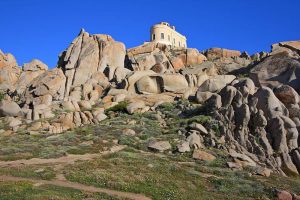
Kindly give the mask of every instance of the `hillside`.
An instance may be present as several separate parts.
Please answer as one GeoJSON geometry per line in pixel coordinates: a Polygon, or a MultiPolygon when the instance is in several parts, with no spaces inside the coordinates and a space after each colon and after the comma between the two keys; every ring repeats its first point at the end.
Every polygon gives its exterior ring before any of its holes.
{"type": "Polygon", "coordinates": [[[273,45],[271,52],[259,52],[249,56],[247,52],[218,48],[212,48],[201,51],[192,48],[172,47],[162,44],[150,42],[134,48],[127,49],[123,43],[114,40],[110,35],[96,34],[92,35],[82,29],[79,34],[60,55],[56,67],[51,69],[38,58],[19,66],[13,55],[0,52],[0,186],[0,199],[169,199],[300,199],[300,152],[300,102],[299,98],[300,86],[300,41],[281,42],[273,45]]]}

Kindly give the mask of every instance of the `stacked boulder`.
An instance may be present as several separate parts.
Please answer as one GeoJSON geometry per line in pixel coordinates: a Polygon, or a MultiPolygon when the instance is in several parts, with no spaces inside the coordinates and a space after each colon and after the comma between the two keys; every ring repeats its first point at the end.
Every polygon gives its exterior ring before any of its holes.
{"type": "Polygon", "coordinates": [[[0,49],[0,91],[14,90],[19,77],[21,72],[21,69],[19,68],[17,63],[16,60],[12,54],[4,54],[0,49]]]}
{"type": "Polygon", "coordinates": [[[226,86],[217,93],[213,93],[212,95],[205,103],[213,113],[213,118],[219,121],[221,129],[221,135],[225,136],[226,145],[229,151],[234,153],[230,153],[233,157],[240,153],[247,156],[256,163],[275,170],[283,174],[298,174],[299,164],[300,162],[299,158],[298,124],[300,115],[296,112],[289,114],[289,108],[294,107],[299,107],[299,96],[290,86],[283,86],[276,89],[274,94],[273,90],[264,86],[257,89],[252,80],[248,78],[235,80],[226,86]],[[283,93],[287,91],[293,93],[289,95],[295,100],[286,102],[286,106],[281,100],[286,96],[283,93]]]}
{"type": "MultiPolygon", "coordinates": [[[[199,103],[206,105],[212,112],[214,118],[219,120],[228,151],[235,159],[251,165],[255,163],[274,169],[283,174],[298,174],[300,169],[300,151],[299,147],[300,113],[299,97],[300,41],[283,42],[273,45],[270,53],[261,52],[250,57],[246,52],[217,48],[208,49],[202,53],[195,49],[177,48],[151,42],[131,49],[126,49],[123,43],[115,41],[111,36],[99,34],[92,35],[82,30],[65,51],[61,53],[56,68],[49,70],[46,64],[38,60],[33,60],[19,68],[15,58],[10,54],[5,54],[0,51],[0,90],[6,94],[0,105],[0,115],[7,117],[7,122],[14,131],[26,121],[28,130],[37,130],[41,129],[53,133],[59,133],[86,124],[94,124],[106,118],[104,110],[123,101],[127,101],[126,109],[128,113],[143,112],[154,110],[156,106],[163,102],[169,102],[179,98],[189,99],[194,98],[199,103]],[[236,73],[249,72],[249,78],[243,78],[237,79],[236,73]],[[46,122],[36,121],[45,118],[50,120],[46,122]]],[[[189,128],[189,135],[178,147],[182,152],[189,151],[191,147],[198,148],[203,147],[202,140],[207,134],[205,128],[198,124],[192,124],[189,128]]],[[[200,153],[195,154],[198,158],[200,153]]]]}

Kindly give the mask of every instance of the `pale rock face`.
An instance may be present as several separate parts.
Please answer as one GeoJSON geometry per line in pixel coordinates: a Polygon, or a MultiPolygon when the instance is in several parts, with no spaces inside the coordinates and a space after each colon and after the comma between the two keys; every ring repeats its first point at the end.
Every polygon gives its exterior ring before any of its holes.
{"type": "Polygon", "coordinates": [[[22,111],[18,104],[12,101],[4,100],[3,99],[0,103],[0,116],[9,116],[14,117],[22,115],[22,111]]]}
{"type": "Polygon", "coordinates": [[[190,147],[193,147],[194,149],[198,149],[203,147],[203,145],[201,141],[201,139],[199,135],[196,135],[198,134],[194,132],[187,137],[187,141],[189,142],[190,147]]]}
{"type": "Polygon", "coordinates": [[[217,58],[221,58],[234,57],[239,57],[241,54],[241,52],[235,50],[231,50],[219,48],[210,48],[212,49],[208,49],[205,54],[208,59],[209,60],[213,60],[217,58]]]}
{"type": "Polygon", "coordinates": [[[194,124],[190,124],[189,127],[190,129],[199,131],[201,134],[207,135],[208,133],[208,132],[204,126],[198,123],[192,123],[194,124]]]}
{"type": "Polygon", "coordinates": [[[184,90],[188,88],[188,83],[184,76],[183,76],[179,74],[164,74],[161,76],[163,80],[163,86],[165,91],[176,92],[182,92],[182,94],[184,90]]]}
{"type": "Polygon", "coordinates": [[[48,70],[48,66],[39,60],[35,59],[34,59],[29,63],[25,63],[23,66],[23,71],[46,71],[48,70]]]}
{"type": "Polygon", "coordinates": [[[216,159],[217,158],[213,155],[201,150],[195,149],[197,150],[194,150],[192,157],[197,160],[210,161],[212,161],[216,159]]]}
{"type": "Polygon", "coordinates": [[[146,106],[144,102],[145,101],[135,101],[137,102],[133,102],[129,104],[126,108],[127,112],[130,114],[132,114],[139,111],[143,110],[146,106]]]}
{"type": "Polygon", "coordinates": [[[98,72],[102,72],[106,73],[109,80],[113,78],[115,71],[118,67],[124,68],[125,51],[125,47],[123,43],[117,42],[113,40],[110,36],[106,35],[91,35],[83,30],[82,30],[78,36],[71,44],[69,48],[61,55],[58,67],[63,69],[66,79],[65,98],[69,95],[71,87],[79,86],[86,83],[94,74],[98,72]]]}
{"type": "Polygon", "coordinates": [[[8,120],[8,126],[12,128],[14,128],[20,126],[22,123],[22,121],[16,118],[12,117],[11,116],[8,120]]]}
{"type": "Polygon", "coordinates": [[[34,79],[28,86],[25,92],[25,97],[28,98],[32,98],[35,96],[51,95],[52,96],[54,100],[62,100],[63,98],[64,91],[65,87],[65,81],[66,79],[61,69],[57,68],[54,69],[43,73],[34,79]]]}
{"type": "Polygon", "coordinates": [[[25,63],[23,66],[23,70],[18,81],[16,85],[16,90],[18,94],[22,94],[26,89],[31,82],[32,81],[37,77],[42,74],[48,70],[48,66],[39,60],[35,59],[29,63],[25,63]]]}
{"type": "Polygon", "coordinates": [[[15,89],[15,85],[17,82],[21,72],[21,69],[19,68],[17,63],[16,60],[12,54],[4,54],[0,49],[0,90],[6,90],[8,89],[12,91],[15,89]]]}
{"type": "Polygon", "coordinates": [[[169,142],[167,141],[157,141],[159,142],[153,141],[155,142],[150,142],[148,146],[148,148],[155,151],[159,151],[161,152],[171,149],[171,146],[169,142]]]}
{"type": "Polygon", "coordinates": [[[183,141],[177,145],[177,148],[178,152],[183,153],[192,151],[191,150],[189,143],[190,142],[184,141],[183,141]]]}
{"type": "Polygon", "coordinates": [[[134,93],[136,92],[135,87],[136,82],[142,78],[143,77],[152,75],[156,75],[156,73],[151,70],[146,70],[148,71],[138,71],[134,73],[130,76],[129,76],[127,80],[128,80],[128,87],[123,89],[127,89],[129,93],[134,93]]]}
{"type": "Polygon", "coordinates": [[[217,92],[224,88],[227,84],[231,83],[236,77],[233,75],[219,75],[212,77],[207,80],[199,87],[198,91],[201,92],[213,92],[211,93],[217,92]]]}
{"type": "Polygon", "coordinates": [[[114,102],[121,102],[125,100],[126,96],[126,94],[118,94],[114,96],[113,99],[114,102]]]}
{"type": "Polygon", "coordinates": [[[271,89],[266,87],[262,87],[254,94],[254,98],[255,97],[258,99],[257,108],[262,110],[267,118],[268,119],[274,118],[275,117],[279,115],[287,115],[287,110],[285,107],[274,94],[272,90],[271,89]]]}
{"type": "Polygon", "coordinates": [[[256,86],[267,86],[271,88],[277,87],[283,84],[293,87],[296,91],[300,92],[300,79],[299,81],[300,73],[300,63],[298,59],[293,57],[286,52],[281,52],[274,55],[265,58],[262,62],[258,63],[255,67],[251,69],[250,73],[250,77],[254,82],[256,86]]]}
{"type": "Polygon", "coordinates": [[[92,107],[89,101],[85,100],[81,100],[83,101],[79,101],[78,103],[81,109],[87,110],[91,110],[92,108],[92,107]]]}
{"type": "Polygon", "coordinates": [[[141,93],[145,94],[150,93],[158,94],[162,92],[163,92],[163,85],[164,83],[162,77],[158,76],[144,76],[136,82],[136,87],[138,92],[141,93]]]}
{"type": "Polygon", "coordinates": [[[208,59],[196,49],[187,49],[186,58],[186,64],[187,66],[192,65],[200,64],[208,59]]]}
{"type": "Polygon", "coordinates": [[[105,120],[107,117],[104,113],[100,113],[96,115],[95,118],[98,122],[105,120]]]}
{"type": "Polygon", "coordinates": [[[122,130],[122,134],[124,135],[131,136],[135,136],[136,134],[136,132],[134,130],[126,128],[127,129],[122,130]]]}

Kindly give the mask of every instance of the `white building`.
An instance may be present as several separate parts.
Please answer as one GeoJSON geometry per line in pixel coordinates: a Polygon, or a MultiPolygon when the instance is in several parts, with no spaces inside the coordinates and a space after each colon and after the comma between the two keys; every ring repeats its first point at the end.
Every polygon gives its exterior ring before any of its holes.
{"type": "Polygon", "coordinates": [[[176,47],[182,47],[186,48],[187,46],[186,37],[175,30],[175,26],[170,26],[170,24],[166,22],[161,22],[161,23],[153,25],[151,28],[150,33],[150,41],[164,44],[176,47]]]}

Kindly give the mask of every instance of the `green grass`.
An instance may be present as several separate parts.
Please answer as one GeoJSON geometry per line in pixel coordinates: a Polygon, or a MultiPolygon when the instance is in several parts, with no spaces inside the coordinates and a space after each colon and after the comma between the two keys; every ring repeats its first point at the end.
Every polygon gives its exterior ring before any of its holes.
{"type": "Polygon", "coordinates": [[[120,102],[116,105],[107,109],[106,108],[106,113],[111,112],[109,111],[116,112],[126,112],[126,107],[127,107],[129,103],[126,101],[122,101],[120,102]]]}
{"type": "Polygon", "coordinates": [[[55,177],[55,173],[51,167],[49,166],[25,166],[27,167],[22,166],[24,167],[18,167],[0,168],[0,175],[9,175],[19,177],[32,178],[46,180],[50,180],[54,178],[55,177]]]}
{"type": "Polygon", "coordinates": [[[57,135],[44,134],[36,135],[30,135],[23,133],[14,134],[13,136],[0,136],[0,160],[9,160],[28,159],[36,157],[45,158],[54,158],[63,156],[67,154],[75,154],[96,153],[103,150],[108,147],[112,146],[112,143],[103,143],[102,138],[98,136],[101,135],[101,131],[95,133],[95,127],[90,126],[86,126],[82,128],[78,128],[71,131],[68,131],[63,134],[57,135]],[[86,143],[91,143],[91,145],[86,145],[86,143]]]}
{"type": "Polygon", "coordinates": [[[96,193],[92,194],[90,193],[82,192],[78,190],[50,185],[43,185],[36,187],[31,183],[26,181],[22,181],[14,182],[8,181],[4,182],[0,181],[0,199],[3,200],[78,200],[89,199],[98,200],[115,200],[117,199],[101,193],[96,193]]]}
{"type": "Polygon", "coordinates": [[[79,162],[74,165],[69,165],[64,169],[66,176],[69,180],[86,184],[126,191],[145,194],[150,196],[154,199],[194,199],[203,193],[205,186],[202,178],[190,173],[184,169],[182,167],[157,156],[140,154],[135,152],[124,151],[106,156],[104,158],[86,162],[79,162]]]}
{"type": "MultiPolygon", "coordinates": [[[[275,175],[268,178],[256,176],[249,176],[250,169],[242,171],[233,171],[227,168],[226,163],[230,159],[225,151],[212,148],[205,149],[217,157],[213,162],[195,161],[192,157],[192,152],[184,153],[150,153],[147,147],[150,140],[165,140],[170,142],[173,151],[179,139],[184,139],[184,136],[178,134],[178,130],[184,131],[188,125],[195,122],[200,123],[220,137],[220,128],[217,121],[210,117],[205,107],[200,105],[190,106],[188,102],[174,103],[167,103],[160,105],[158,109],[165,117],[166,127],[161,127],[159,122],[154,116],[155,112],[129,115],[122,111],[125,106],[124,102],[115,108],[115,116],[104,120],[97,125],[86,126],[69,131],[59,135],[52,135],[45,133],[36,136],[28,135],[23,131],[12,136],[0,136],[0,160],[7,160],[26,159],[35,157],[48,158],[58,157],[68,154],[76,154],[97,153],[113,146],[118,139],[118,144],[127,145],[126,149],[120,152],[111,154],[89,161],[79,161],[66,166],[62,172],[68,180],[94,186],[145,194],[155,199],[268,199],[273,199],[272,189],[277,188],[300,194],[300,177],[283,177],[275,175]],[[122,131],[126,128],[133,129],[137,135],[133,136],[122,135],[122,131]],[[181,112],[179,107],[183,105],[189,108],[181,112]]],[[[83,199],[87,198],[100,199],[111,199],[110,197],[100,194],[96,195],[88,194],[75,190],[50,186],[33,187],[30,183],[24,182],[15,183],[11,182],[0,182],[0,199],[83,199]]],[[[50,165],[13,168],[0,168],[0,175],[7,175],[48,180],[53,179],[55,175],[50,165]]]]}

